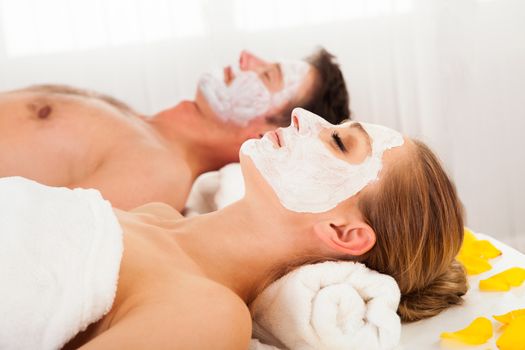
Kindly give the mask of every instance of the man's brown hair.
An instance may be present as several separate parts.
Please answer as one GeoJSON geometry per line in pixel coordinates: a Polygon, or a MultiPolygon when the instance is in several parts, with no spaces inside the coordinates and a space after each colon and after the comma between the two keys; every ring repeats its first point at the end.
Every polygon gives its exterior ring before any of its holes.
{"type": "Polygon", "coordinates": [[[318,115],[333,124],[338,124],[346,119],[351,119],[351,113],[349,107],[350,98],[343,75],[334,55],[333,55],[323,48],[320,48],[304,60],[314,68],[316,74],[314,83],[312,87],[305,97],[291,102],[279,116],[269,119],[269,121],[282,126],[289,126],[292,109],[296,107],[301,107],[310,111],[318,115]]]}

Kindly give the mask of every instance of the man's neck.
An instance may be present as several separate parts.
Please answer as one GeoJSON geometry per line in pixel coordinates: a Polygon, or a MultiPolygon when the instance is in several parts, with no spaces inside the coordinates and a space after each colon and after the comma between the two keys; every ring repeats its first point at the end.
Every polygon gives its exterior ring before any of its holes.
{"type": "Polygon", "coordinates": [[[219,128],[206,120],[193,101],[183,101],[174,107],[161,112],[150,118],[145,120],[155,131],[170,152],[175,157],[184,159],[191,172],[193,178],[207,171],[217,170],[227,164],[237,160],[224,154],[231,153],[226,149],[229,147],[228,140],[223,139],[218,142],[216,135],[210,135],[210,129],[219,128]]]}

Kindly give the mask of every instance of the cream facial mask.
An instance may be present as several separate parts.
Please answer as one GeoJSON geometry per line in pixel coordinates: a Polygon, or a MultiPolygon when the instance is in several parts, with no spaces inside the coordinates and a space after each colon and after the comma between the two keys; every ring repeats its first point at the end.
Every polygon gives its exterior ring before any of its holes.
{"type": "Polygon", "coordinates": [[[283,88],[272,95],[272,106],[278,107],[291,100],[297,93],[303,81],[309,70],[309,64],[303,61],[298,60],[296,61],[283,61],[279,62],[281,72],[283,79],[283,88]]]}
{"type": "MultiPolygon", "coordinates": [[[[260,173],[273,189],[283,206],[292,211],[314,213],[324,212],[334,208],[343,201],[355,195],[370,183],[377,180],[382,166],[382,157],[384,152],[389,149],[400,146],[405,142],[402,135],[398,132],[382,126],[372,124],[360,123],[368,134],[371,142],[371,153],[359,164],[352,164],[335,156],[320,139],[320,131],[334,126],[315,114],[300,108],[295,108],[292,114],[299,119],[299,131],[292,125],[281,130],[281,147],[277,147],[266,134],[261,140],[252,139],[245,142],[240,149],[242,153],[249,156],[260,173]]],[[[347,128],[352,122],[336,126],[336,128],[347,128]]]]}
{"type": "Polygon", "coordinates": [[[226,85],[223,79],[219,79],[211,74],[205,74],[199,79],[198,87],[202,94],[209,104],[214,112],[222,119],[226,121],[231,121],[240,125],[246,125],[248,121],[263,114],[273,107],[278,107],[292,98],[297,92],[309,69],[309,64],[303,61],[289,61],[280,63],[283,80],[283,89],[272,94],[254,71],[241,71],[236,68],[235,77],[229,85],[226,85]]]}

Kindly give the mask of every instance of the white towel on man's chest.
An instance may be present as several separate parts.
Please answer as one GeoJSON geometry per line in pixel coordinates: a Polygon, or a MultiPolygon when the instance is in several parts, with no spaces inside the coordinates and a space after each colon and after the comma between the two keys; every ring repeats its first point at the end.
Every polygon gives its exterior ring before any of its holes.
{"type": "Polygon", "coordinates": [[[78,333],[110,311],[115,295],[123,246],[121,228],[109,203],[103,199],[98,191],[92,190],[57,188],[48,187],[20,177],[0,178],[0,349],[58,349],[78,333]]]}

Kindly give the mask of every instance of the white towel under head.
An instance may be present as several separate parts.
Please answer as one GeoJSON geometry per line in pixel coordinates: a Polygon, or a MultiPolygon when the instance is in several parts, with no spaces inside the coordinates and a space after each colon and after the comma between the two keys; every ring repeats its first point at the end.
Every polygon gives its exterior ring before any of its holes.
{"type": "MultiPolygon", "coordinates": [[[[250,306],[253,320],[253,337],[265,344],[275,346],[282,349],[301,350],[313,350],[392,349],[399,343],[401,328],[400,318],[396,313],[400,298],[400,292],[396,282],[392,277],[378,273],[359,263],[349,262],[325,262],[319,264],[307,265],[295,270],[273,283],[260,294],[250,306]]],[[[254,339],[251,345],[252,350],[266,348],[254,339]]]]}
{"type": "Polygon", "coordinates": [[[58,349],[78,333],[110,311],[115,295],[123,247],[121,228],[109,203],[103,199],[98,191],[92,190],[58,188],[48,187],[20,177],[0,178],[0,349],[58,349]]]}
{"type": "Polygon", "coordinates": [[[244,196],[244,181],[240,165],[239,163],[233,163],[225,166],[218,171],[214,171],[205,173],[198,177],[194,183],[188,198],[184,215],[189,217],[214,211],[221,209],[240,199],[244,196]]]}

